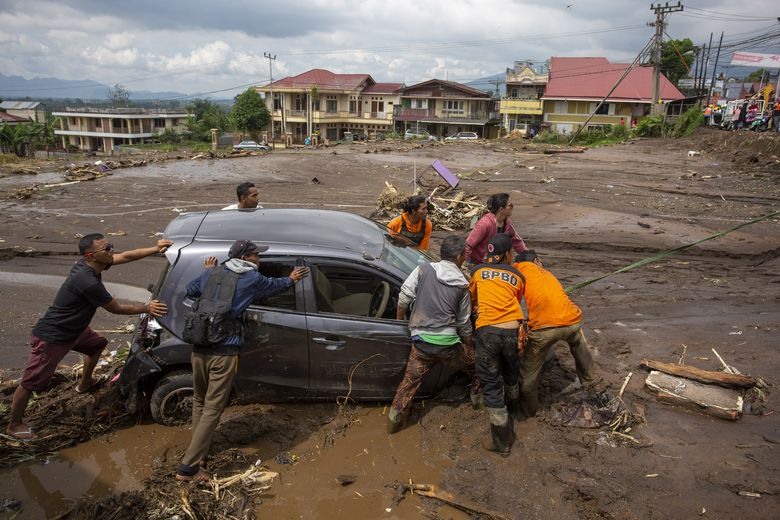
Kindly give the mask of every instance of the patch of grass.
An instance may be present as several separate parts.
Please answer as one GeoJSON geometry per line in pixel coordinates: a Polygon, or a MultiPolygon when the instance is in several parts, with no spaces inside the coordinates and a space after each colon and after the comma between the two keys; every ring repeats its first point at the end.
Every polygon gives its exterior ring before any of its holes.
{"type": "Polygon", "coordinates": [[[0,164],[4,164],[13,163],[19,162],[20,158],[14,154],[0,154],[0,164]]]}
{"type": "Polygon", "coordinates": [[[702,109],[699,105],[695,105],[682,114],[676,121],[671,133],[672,137],[686,137],[692,134],[695,129],[703,125],[705,121],[702,109]]]}

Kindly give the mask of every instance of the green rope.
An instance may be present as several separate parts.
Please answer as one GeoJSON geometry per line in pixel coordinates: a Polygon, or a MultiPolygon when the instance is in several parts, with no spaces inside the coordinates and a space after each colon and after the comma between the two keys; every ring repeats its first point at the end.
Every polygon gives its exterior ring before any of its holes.
{"type": "Polygon", "coordinates": [[[589,285],[595,282],[616,274],[622,273],[648,264],[669,256],[704,242],[718,238],[744,227],[780,215],[780,211],[776,211],[741,224],[727,230],[719,232],[694,242],[671,249],[662,252],[636,262],[612,272],[598,277],[581,282],[565,288],[566,292],[569,293],[589,285]]]}

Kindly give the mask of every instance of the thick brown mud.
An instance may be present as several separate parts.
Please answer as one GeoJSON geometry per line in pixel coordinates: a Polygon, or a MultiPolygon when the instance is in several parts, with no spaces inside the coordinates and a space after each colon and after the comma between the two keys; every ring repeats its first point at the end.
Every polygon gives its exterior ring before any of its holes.
{"type": "MultiPolygon", "coordinates": [[[[627,433],[638,441],[618,441],[604,429],[561,427],[555,411],[584,397],[581,393],[561,393],[576,377],[568,349],[557,346],[557,362],[543,380],[541,414],[516,422],[519,443],[505,459],[482,451],[479,440],[488,433],[487,418],[464,403],[428,401],[415,404],[409,427],[389,438],[384,429],[383,405],[362,405],[346,414],[334,404],[254,405],[227,409],[212,450],[215,465],[239,472],[243,467],[237,455],[228,460],[229,449],[237,448],[247,464],[259,461],[280,475],[255,506],[259,518],[469,518],[468,514],[433,499],[407,495],[395,506],[395,482],[432,483],[462,499],[477,502],[511,518],[571,519],[774,518],[780,504],[780,426],[772,386],[765,414],[730,422],[660,403],[644,389],[645,372],[637,366],[644,357],[675,363],[685,351],[685,363],[713,371],[720,367],[713,348],[732,366],[776,385],[780,366],[777,338],[780,327],[780,219],[774,217],[636,270],[607,278],[572,294],[585,315],[584,330],[613,396],[629,372],[634,373],[622,398],[630,411],[645,420],[627,433]],[[343,486],[338,477],[357,477],[343,486]]],[[[262,206],[327,207],[369,215],[386,180],[402,190],[436,158],[462,177],[461,187],[470,194],[512,193],[515,227],[565,285],[605,274],[655,253],[701,239],[780,208],[780,167],[777,136],[702,131],[693,137],[674,141],[642,140],[578,154],[544,155],[525,143],[454,144],[413,147],[368,144],[227,160],[168,162],[114,172],[110,177],[42,190],[28,201],[4,198],[32,182],[57,182],[58,173],[0,178],[0,238],[4,251],[38,251],[56,254],[4,254],[0,269],[0,354],[3,379],[18,376],[26,361],[29,330],[54,296],[56,283],[13,276],[65,275],[74,258],[76,235],[94,231],[109,233],[120,250],[149,245],[179,211],[216,208],[232,201],[235,184],[248,179],[260,184],[262,206]]],[[[127,509],[142,508],[151,490],[178,492],[172,473],[190,437],[187,427],[126,424],[46,458],[32,460],[1,471],[7,485],[0,499],[21,501],[20,518],[49,518],[100,504],[117,506],[110,495],[124,490],[127,509]]],[[[105,281],[142,288],[156,281],[162,259],[149,259],[111,269],[105,281]]],[[[128,322],[100,311],[92,325],[103,330],[118,330],[128,322]]],[[[130,335],[111,332],[111,349],[126,343],[130,335]]],[[[434,231],[434,244],[448,232],[434,231]]],[[[56,426],[40,422],[38,432],[56,426]]]]}

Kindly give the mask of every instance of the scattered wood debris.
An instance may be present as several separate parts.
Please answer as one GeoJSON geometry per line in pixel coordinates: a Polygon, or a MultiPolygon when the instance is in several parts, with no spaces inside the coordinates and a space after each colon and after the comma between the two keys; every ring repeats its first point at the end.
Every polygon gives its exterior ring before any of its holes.
{"type": "Polygon", "coordinates": [[[737,420],[742,416],[743,398],[737,391],[712,385],[704,384],[681,377],[674,376],[653,370],[646,378],[645,385],[656,394],[659,401],[674,404],[678,404],[717,417],[729,420],[737,420]]]}

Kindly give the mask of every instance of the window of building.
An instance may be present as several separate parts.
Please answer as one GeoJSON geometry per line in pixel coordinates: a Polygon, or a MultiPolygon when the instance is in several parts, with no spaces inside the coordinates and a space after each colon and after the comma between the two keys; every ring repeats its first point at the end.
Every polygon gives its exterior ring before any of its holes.
{"type": "Polygon", "coordinates": [[[329,113],[336,113],[337,111],[337,101],[332,99],[328,99],[327,101],[326,99],[326,112],[329,113]]]}
{"type": "Polygon", "coordinates": [[[462,113],[464,110],[464,101],[460,100],[444,100],[444,110],[451,112],[462,113]]]}
{"type": "Polygon", "coordinates": [[[165,126],[165,119],[163,118],[158,118],[154,120],[154,124],[155,128],[164,128],[165,126]]]}
{"type": "Polygon", "coordinates": [[[604,103],[599,107],[597,108],[595,113],[598,115],[605,115],[609,114],[609,103],[604,103]]]}
{"type": "Polygon", "coordinates": [[[350,100],[349,103],[349,112],[352,114],[356,114],[357,112],[357,101],[355,100],[350,100]]]}
{"type": "Polygon", "coordinates": [[[411,108],[423,109],[427,109],[428,107],[428,100],[426,99],[412,99],[411,102],[411,108]]]}
{"type": "Polygon", "coordinates": [[[282,106],[281,94],[275,93],[273,97],[273,110],[281,110],[282,106]]]}
{"type": "Polygon", "coordinates": [[[333,141],[338,140],[338,129],[336,128],[327,128],[326,131],[326,138],[333,141]]]}

